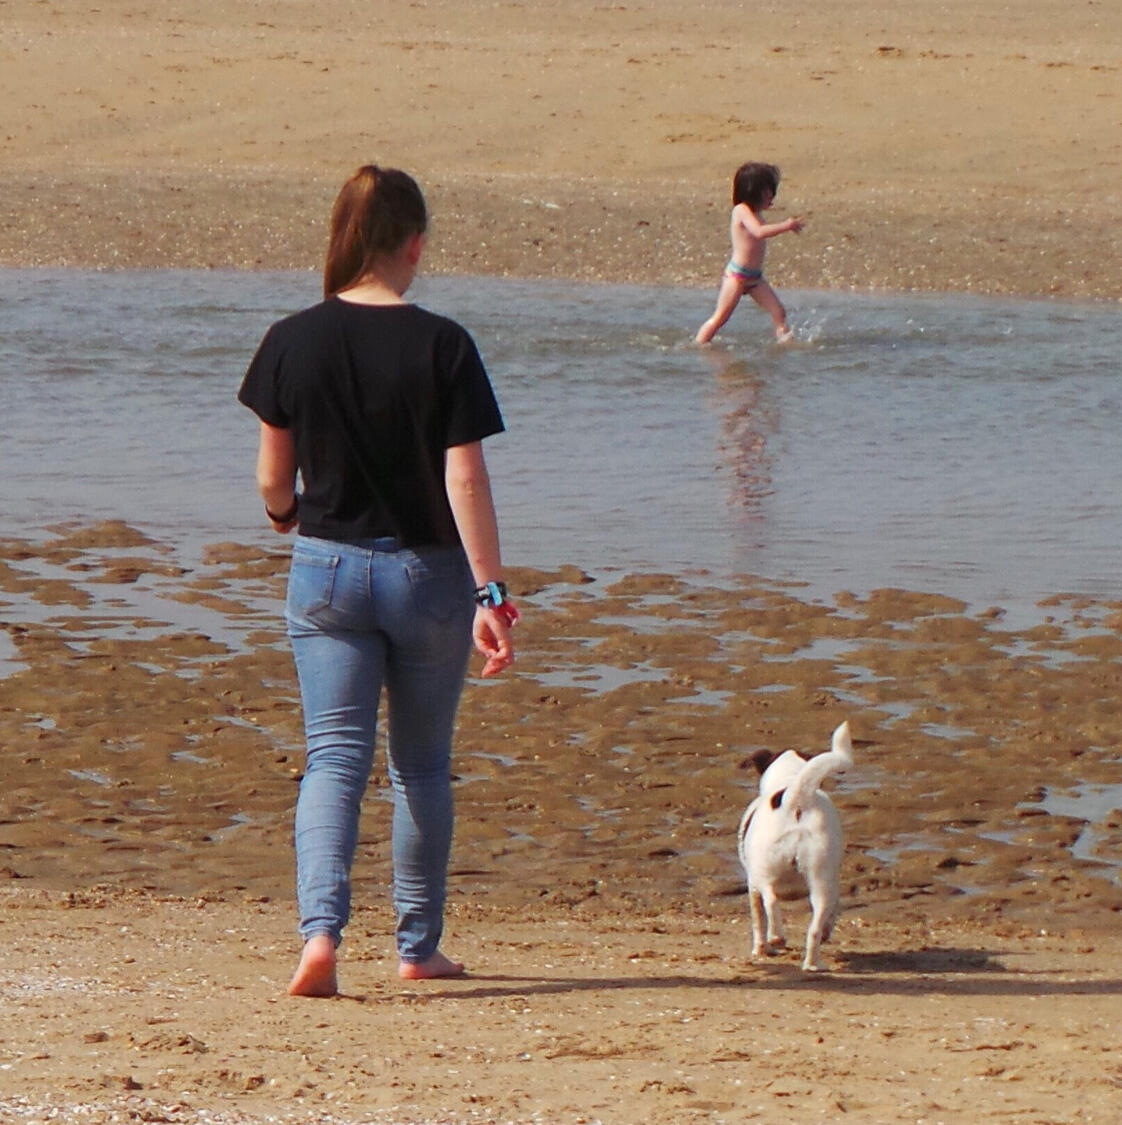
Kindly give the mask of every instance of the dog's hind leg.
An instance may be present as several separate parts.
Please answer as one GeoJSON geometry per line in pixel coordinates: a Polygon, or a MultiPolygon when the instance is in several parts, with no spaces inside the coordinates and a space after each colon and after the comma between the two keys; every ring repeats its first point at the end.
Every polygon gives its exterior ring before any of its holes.
{"type": "Polygon", "coordinates": [[[767,932],[766,947],[768,952],[785,948],[787,944],[783,926],[779,900],[772,886],[764,887],[762,902],[767,922],[767,932]]]}
{"type": "Polygon", "coordinates": [[[805,953],[802,970],[815,972],[824,970],[819,955],[821,943],[829,938],[836,915],[836,904],[827,893],[816,893],[813,889],[810,896],[811,916],[807,931],[805,953]]]}

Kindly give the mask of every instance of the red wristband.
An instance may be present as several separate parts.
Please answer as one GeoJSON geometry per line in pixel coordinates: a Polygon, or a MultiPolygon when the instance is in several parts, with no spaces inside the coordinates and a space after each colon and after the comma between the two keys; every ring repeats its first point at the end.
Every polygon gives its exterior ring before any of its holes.
{"type": "Polygon", "coordinates": [[[520,618],[520,613],[512,602],[508,600],[504,600],[501,604],[492,608],[504,619],[508,628],[513,626],[520,618]]]}

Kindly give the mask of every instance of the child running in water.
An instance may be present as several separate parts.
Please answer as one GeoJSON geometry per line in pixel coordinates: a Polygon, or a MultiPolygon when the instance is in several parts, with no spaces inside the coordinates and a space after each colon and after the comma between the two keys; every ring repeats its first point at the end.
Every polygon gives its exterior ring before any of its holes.
{"type": "Polygon", "coordinates": [[[762,274],[767,239],[791,231],[799,233],[805,224],[802,218],[791,218],[775,223],[763,223],[759,215],[772,205],[779,186],[780,172],[775,165],[751,162],[741,166],[734,175],[730,228],[732,256],[725,270],[719,290],[715,312],[698,330],[695,343],[708,344],[730,317],[743,295],[748,294],[772,317],[777,341],[784,342],[792,338],[783,304],[762,274]]]}

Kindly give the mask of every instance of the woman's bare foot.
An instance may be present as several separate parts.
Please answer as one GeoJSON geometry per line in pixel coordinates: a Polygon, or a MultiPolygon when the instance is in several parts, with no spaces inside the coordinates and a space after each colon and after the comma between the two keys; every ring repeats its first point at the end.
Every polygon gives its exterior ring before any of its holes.
{"type": "Polygon", "coordinates": [[[438,951],[427,960],[419,963],[399,962],[399,976],[404,980],[420,980],[459,976],[464,974],[464,965],[448,958],[438,951]]]}
{"type": "Polygon", "coordinates": [[[298,967],[288,987],[288,994],[295,996],[323,998],[335,996],[338,991],[336,973],[336,951],[333,939],[327,935],[316,935],[306,941],[298,967]]]}

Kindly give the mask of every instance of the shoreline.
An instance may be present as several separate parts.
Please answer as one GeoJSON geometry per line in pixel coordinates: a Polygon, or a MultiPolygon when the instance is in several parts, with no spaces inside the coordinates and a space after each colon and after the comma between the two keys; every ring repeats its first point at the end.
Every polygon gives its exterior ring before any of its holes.
{"type": "MultiPolygon", "coordinates": [[[[258,172],[211,176],[203,170],[156,175],[116,170],[94,173],[91,181],[17,171],[0,190],[0,208],[10,216],[0,227],[0,268],[320,270],[326,218],[336,185],[293,178],[279,180],[258,172]],[[41,201],[62,196],[82,203],[44,209],[41,201]],[[121,199],[131,201],[127,215],[121,212],[121,199]]],[[[652,202],[624,183],[554,184],[548,189],[527,177],[479,176],[421,180],[431,203],[432,225],[425,263],[429,273],[593,282],[715,288],[727,252],[724,208],[691,185],[664,182],[652,202]]],[[[858,206],[832,208],[828,227],[813,218],[803,234],[779,240],[769,254],[769,276],[778,288],[899,294],[945,294],[1122,303],[1122,240],[1104,234],[1113,216],[1101,215],[1073,225],[1071,217],[1046,216],[1047,204],[1018,203],[1019,217],[994,243],[965,236],[972,220],[965,209],[918,212],[890,198],[880,201],[875,223],[858,206]],[[948,233],[953,241],[934,246],[933,230],[948,233]]]]}

